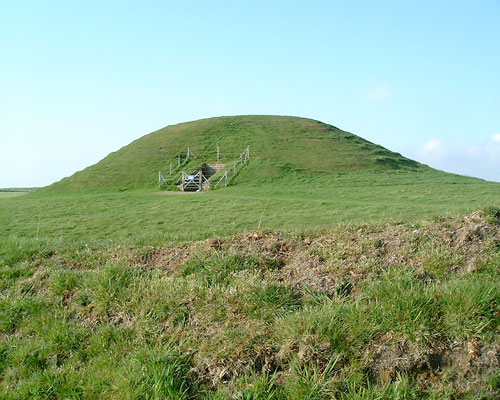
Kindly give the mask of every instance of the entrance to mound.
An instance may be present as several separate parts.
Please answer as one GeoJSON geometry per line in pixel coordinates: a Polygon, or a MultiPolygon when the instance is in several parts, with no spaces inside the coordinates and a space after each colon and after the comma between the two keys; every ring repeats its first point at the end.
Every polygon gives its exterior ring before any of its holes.
{"type": "Polygon", "coordinates": [[[195,192],[215,189],[219,186],[228,186],[230,180],[236,176],[241,168],[248,163],[250,156],[249,146],[246,147],[237,159],[224,163],[219,161],[219,146],[217,146],[217,162],[209,163],[204,163],[193,172],[188,173],[182,168],[192,168],[192,159],[202,158],[209,159],[206,154],[198,154],[198,158],[189,147],[184,158],[180,153],[175,158],[177,167],[175,167],[173,162],[169,162],[169,175],[164,176],[160,170],[158,173],[158,185],[161,189],[163,185],[169,188],[177,188],[182,191],[189,192],[195,192]],[[178,174],[180,171],[180,178],[178,174]]]}
{"type": "Polygon", "coordinates": [[[226,165],[222,163],[218,162],[216,163],[203,164],[195,173],[189,174],[182,172],[182,182],[179,188],[183,191],[190,192],[206,190],[210,190],[210,178],[214,175],[226,165]]]}

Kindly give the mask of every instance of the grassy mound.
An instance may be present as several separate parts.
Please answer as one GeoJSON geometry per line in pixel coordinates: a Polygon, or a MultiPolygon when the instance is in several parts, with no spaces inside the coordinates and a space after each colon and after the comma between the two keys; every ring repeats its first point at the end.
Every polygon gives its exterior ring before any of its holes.
{"type": "Polygon", "coordinates": [[[320,122],[296,117],[254,116],[212,118],[170,126],[145,136],[105,158],[101,162],[48,187],[27,195],[6,198],[0,196],[0,238],[33,238],[69,241],[89,241],[95,239],[107,239],[138,243],[162,243],[169,240],[197,240],[215,235],[223,236],[260,229],[277,229],[289,232],[327,229],[340,224],[384,222],[390,220],[412,221],[437,215],[459,215],[483,207],[497,204],[500,197],[500,184],[438,171],[405,158],[356,136],[320,122]],[[221,161],[231,168],[234,161],[246,146],[250,145],[250,161],[231,175],[229,186],[218,190],[191,195],[157,190],[158,169],[167,175],[172,161],[175,171],[177,154],[184,157],[188,146],[198,158],[187,160],[172,176],[178,178],[181,169],[193,173],[202,163],[215,161],[217,144],[221,150],[221,161]]]}
{"type": "Polygon", "coordinates": [[[197,155],[185,168],[195,170],[204,162],[212,162],[216,160],[216,146],[220,145],[222,162],[232,163],[246,147],[250,146],[252,161],[246,170],[244,182],[250,183],[273,177],[281,177],[285,173],[299,173],[309,176],[323,176],[327,174],[369,170],[374,171],[427,169],[423,165],[367,141],[357,136],[334,127],[314,120],[294,117],[266,116],[237,116],[206,119],[169,126],[147,135],[110,154],[100,162],[61,181],[51,187],[52,191],[73,189],[88,190],[94,188],[129,188],[154,187],[157,183],[158,170],[162,170],[166,174],[170,168],[170,161],[176,168],[176,157],[180,155],[183,161],[188,147],[197,155]]]}
{"type": "Polygon", "coordinates": [[[170,126],[143,137],[107,157],[99,163],[55,184],[24,196],[0,198],[0,237],[79,241],[106,239],[138,243],[162,243],[169,240],[198,240],[216,235],[223,236],[260,229],[277,229],[289,232],[327,229],[340,224],[384,222],[390,220],[412,221],[437,215],[459,215],[483,207],[497,204],[500,197],[500,184],[438,171],[415,162],[332,126],[304,118],[265,116],[240,116],[215,118],[170,126]],[[221,161],[230,167],[244,148],[250,145],[250,161],[233,174],[228,187],[196,195],[157,190],[158,169],[166,175],[172,161],[181,153],[184,158],[188,145],[198,157],[187,161],[173,176],[178,176],[181,169],[191,172],[216,158],[216,144],[221,148],[221,161]]]}
{"type": "Polygon", "coordinates": [[[37,241],[3,243],[0,255],[0,333],[0,397],[7,399],[29,398],[230,399],[291,399],[496,398],[500,393],[499,357],[500,295],[500,210],[494,209],[460,218],[444,218],[413,224],[362,225],[314,235],[286,235],[270,231],[194,242],[187,245],[119,246],[103,242],[70,246],[37,241]]]}

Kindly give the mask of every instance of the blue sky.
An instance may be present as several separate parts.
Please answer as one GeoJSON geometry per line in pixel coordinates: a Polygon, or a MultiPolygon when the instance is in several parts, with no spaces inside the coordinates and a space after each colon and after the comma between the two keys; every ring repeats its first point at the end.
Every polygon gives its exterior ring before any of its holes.
{"type": "Polygon", "coordinates": [[[210,1],[85,1],[16,1],[0,3],[0,187],[44,186],[80,170],[145,134],[170,124],[219,115],[258,114],[295,115],[317,119],[354,133],[402,154],[443,170],[500,181],[500,1],[210,1]]]}

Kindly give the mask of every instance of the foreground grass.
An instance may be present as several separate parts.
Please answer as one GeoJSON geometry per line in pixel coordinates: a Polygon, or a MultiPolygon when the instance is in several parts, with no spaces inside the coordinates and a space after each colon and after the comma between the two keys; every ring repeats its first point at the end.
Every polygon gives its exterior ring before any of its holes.
{"type": "Polygon", "coordinates": [[[34,398],[213,399],[297,399],[496,398],[500,389],[499,363],[500,285],[498,270],[500,262],[500,210],[492,209],[463,218],[443,218],[416,224],[363,225],[315,235],[267,233],[253,233],[227,238],[214,238],[181,246],[149,245],[124,246],[101,241],[69,245],[60,241],[3,239],[0,249],[0,397],[8,399],[34,398]]]}

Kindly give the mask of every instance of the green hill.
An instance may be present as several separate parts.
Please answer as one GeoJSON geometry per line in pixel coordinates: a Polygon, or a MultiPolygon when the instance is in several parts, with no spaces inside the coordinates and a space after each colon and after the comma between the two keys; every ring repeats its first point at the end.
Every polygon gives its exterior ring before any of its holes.
{"type": "Polygon", "coordinates": [[[76,240],[109,239],[144,243],[198,239],[219,235],[224,236],[257,229],[278,229],[286,231],[321,230],[344,224],[378,223],[393,220],[414,221],[439,215],[456,215],[482,207],[497,205],[500,198],[500,184],[438,171],[327,124],[304,118],[269,116],[240,116],[207,119],[170,126],[145,136],[109,155],[100,162],[54,184],[26,195],[0,199],[0,236],[10,239],[39,238],[54,240],[76,240]],[[194,173],[203,163],[216,161],[216,145],[220,147],[221,160],[230,171],[229,185],[220,189],[194,194],[158,190],[158,170],[163,171],[173,190],[182,170],[194,173]],[[250,161],[233,171],[234,162],[247,145],[250,149],[250,161]],[[197,158],[184,159],[188,146],[197,158]],[[181,157],[181,167],[176,169],[177,157],[181,157]],[[168,176],[171,163],[175,170],[168,176]]]}
{"type": "Polygon", "coordinates": [[[333,126],[309,119],[278,116],[237,116],[212,118],[169,126],[142,137],[117,151],[110,154],[100,162],[53,185],[51,189],[55,189],[124,188],[153,187],[157,182],[158,171],[169,172],[171,162],[175,170],[178,155],[183,162],[188,146],[196,156],[184,168],[196,170],[202,163],[216,161],[216,146],[220,146],[220,160],[230,165],[246,147],[250,146],[252,163],[245,170],[245,179],[241,183],[257,181],[274,177],[280,177],[289,172],[320,176],[335,173],[361,171],[408,170],[423,170],[428,168],[416,162],[333,126]]]}

